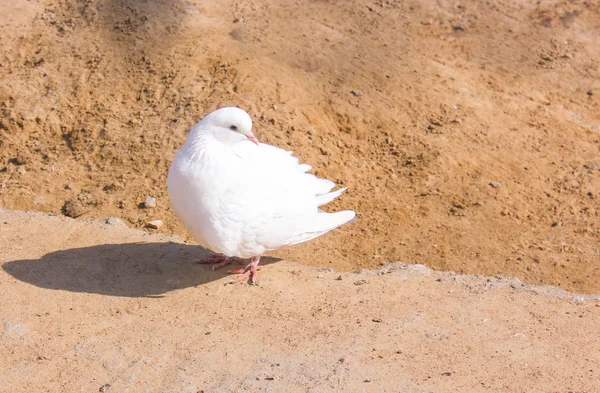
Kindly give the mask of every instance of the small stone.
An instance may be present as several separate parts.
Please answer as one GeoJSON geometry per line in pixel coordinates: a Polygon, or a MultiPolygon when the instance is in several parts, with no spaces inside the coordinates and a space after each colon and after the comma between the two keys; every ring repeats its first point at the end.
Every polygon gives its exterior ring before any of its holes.
{"type": "Polygon", "coordinates": [[[361,90],[359,89],[355,89],[351,91],[351,94],[358,97],[359,96],[361,96],[365,93],[361,90]]]}
{"type": "Polygon", "coordinates": [[[341,281],[343,278],[340,274],[336,279],[337,280],[341,281]]]}
{"type": "Polygon", "coordinates": [[[114,192],[116,189],[116,185],[115,183],[110,183],[112,184],[105,185],[102,190],[108,193],[114,192]]]}
{"type": "Polygon", "coordinates": [[[147,223],[147,227],[154,229],[158,229],[163,225],[163,221],[161,220],[153,220],[147,223]]]}
{"type": "Polygon", "coordinates": [[[14,160],[14,163],[17,165],[22,165],[26,164],[27,161],[23,155],[19,154],[14,160]]]}
{"type": "Polygon", "coordinates": [[[157,202],[155,198],[151,196],[149,196],[145,199],[144,203],[144,207],[147,208],[154,208],[157,206],[157,202]]]}
{"type": "Polygon", "coordinates": [[[102,392],[107,392],[108,390],[111,386],[111,384],[107,384],[109,383],[103,385],[99,388],[99,392],[104,393],[102,392]]]}
{"type": "Polygon", "coordinates": [[[378,318],[374,318],[373,317],[372,322],[379,323],[383,322],[382,321],[382,319],[378,318]]]}
{"type": "Polygon", "coordinates": [[[89,210],[83,206],[80,202],[76,201],[67,200],[64,204],[62,208],[62,211],[64,215],[72,218],[76,218],[84,214],[89,210]]]}
{"type": "Polygon", "coordinates": [[[503,185],[501,183],[496,181],[493,181],[488,184],[493,188],[499,188],[503,185]]]}
{"type": "Polygon", "coordinates": [[[592,96],[596,94],[600,89],[591,89],[587,91],[587,95],[590,96],[592,96]]]}
{"type": "Polygon", "coordinates": [[[366,284],[368,282],[364,279],[360,279],[362,280],[359,280],[355,282],[354,281],[354,285],[357,285],[358,286],[366,284]]]}

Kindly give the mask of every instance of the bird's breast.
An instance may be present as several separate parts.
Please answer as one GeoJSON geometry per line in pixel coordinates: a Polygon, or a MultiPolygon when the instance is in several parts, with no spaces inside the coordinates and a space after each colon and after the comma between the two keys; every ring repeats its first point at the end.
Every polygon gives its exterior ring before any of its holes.
{"type": "Polygon", "coordinates": [[[241,234],[244,226],[243,213],[244,207],[239,205],[243,200],[243,196],[236,196],[231,181],[235,178],[231,168],[227,165],[196,160],[176,159],[172,165],[167,179],[168,191],[175,213],[197,242],[215,252],[222,253],[229,256],[240,256],[239,247],[242,241],[241,234]]]}

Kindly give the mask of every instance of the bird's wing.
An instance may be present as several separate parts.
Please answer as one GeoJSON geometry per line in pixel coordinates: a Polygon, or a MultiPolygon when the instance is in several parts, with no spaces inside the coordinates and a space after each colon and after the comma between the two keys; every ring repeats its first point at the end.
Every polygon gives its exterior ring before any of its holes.
{"type": "Polygon", "coordinates": [[[302,163],[289,152],[269,145],[261,144],[254,152],[241,159],[236,189],[239,198],[244,194],[243,207],[247,221],[243,230],[242,239],[250,247],[252,242],[268,250],[309,240],[329,231],[354,218],[354,211],[345,211],[331,214],[321,211],[318,207],[338,197],[345,189],[338,190],[331,192],[336,183],[305,173],[312,168],[302,163]]]}

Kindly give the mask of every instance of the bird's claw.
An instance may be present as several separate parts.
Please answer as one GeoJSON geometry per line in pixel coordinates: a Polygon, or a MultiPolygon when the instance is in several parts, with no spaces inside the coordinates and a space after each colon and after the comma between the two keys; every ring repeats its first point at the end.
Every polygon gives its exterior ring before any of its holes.
{"type": "MultiPolygon", "coordinates": [[[[259,265],[260,257],[253,257],[250,261],[244,268],[227,270],[227,273],[234,274],[239,274],[239,276],[228,282],[229,284],[239,282],[249,277],[251,281],[251,284],[255,284],[257,273],[263,267],[259,265]]],[[[210,258],[194,260],[194,262],[204,264],[213,264],[211,268],[214,271],[234,261],[239,262],[245,261],[243,259],[236,257],[228,257],[222,254],[213,254],[210,258]]]]}
{"type": "MultiPolygon", "coordinates": [[[[243,274],[245,273],[248,266],[246,268],[236,269],[227,270],[226,272],[232,274],[243,274]]],[[[257,266],[257,271],[260,271],[262,268],[262,266],[257,266]]]]}
{"type": "Polygon", "coordinates": [[[233,269],[226,272],[228,273],[235,274],[239,274],[237,277],[227,283],[229,284],[233,284],[241,281],[250,277],[251,284],[256,284],[256,280],[257,272],[263,267],[258,265],[260,258],[255,257],[251,259],[251,261],[245,268],[241,269],[233,269]]]}

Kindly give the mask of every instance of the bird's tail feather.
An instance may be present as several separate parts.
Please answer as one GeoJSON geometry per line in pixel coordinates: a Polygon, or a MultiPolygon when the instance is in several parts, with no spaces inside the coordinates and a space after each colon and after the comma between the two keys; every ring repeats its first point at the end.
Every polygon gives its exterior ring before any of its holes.
{"type": "Polygon", "coordinates": [[[343,188],[338,190],[324,194],[316,196],[317,206],[321,206],[328,203],[332,201],[343,193],[347,188],[343,188]]]}
{"type": "Polygon", "coordinates": [[[319,209],[312,227],[307,231],[296,235],[287,241],[287,245],[293,245],[311,240],[328,232],[352,220],[355,216],[355,212],[350,210],[342,211],[334,213],[327,213],[319,209]]]}

